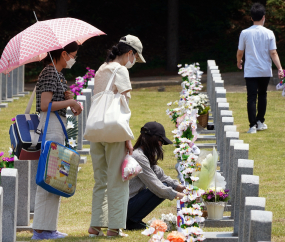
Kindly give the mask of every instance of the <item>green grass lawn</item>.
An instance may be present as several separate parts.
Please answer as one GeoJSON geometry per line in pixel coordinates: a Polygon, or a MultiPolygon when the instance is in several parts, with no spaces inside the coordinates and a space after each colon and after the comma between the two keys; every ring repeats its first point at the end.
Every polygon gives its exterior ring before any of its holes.
{"type": "MultiPolygon", "coordinates": [[[[238,127],[240,134],[240,138],[250,145],[249,159],[255,160],[254,171],[254,175],[260,176],[260,196],[266,197],[266,210],[273,212],[273,236],[272,241],[279,242],[285,242],[285,214],[284,209],[285,205],[284,180],[284,173],[283,160],[285,157],[285,151],[282,146],[285,142],[283,122],[284,99],[279,92],[270,92],[268,95],[268,105],[266,119],[266,123],[269,127],[267,131],[262,131],[255,134],[246,134],[248,127],[246,108],[246,95],[242,93],[231,93],[227,94],[227,98],[230,103],[230,109],[233,110],[234,122],[238,127]]],[[[143,242],[148,241],[148,237],[141,235],[141,231],[133,232],[128,232],[129,238],[106,239],[108,238],[94,239],[88,239],[88,229],[91,217],[91,207],[92,191],[94,183],[92,166],[90,157],[89,155],[87,164],[81,165],[82,168],[78,175],[77,191],[73,197],[67,199],[62,197],[58,228],[60,231],[68,233],[68,237],[61,241],[95,241],[99,240],[116,241],[132,241],[143,242]]],[[[178,100],[181,87],[178,86],[166,87],[166,92],[157,92],[157,88],[146,88],[133,91],[130,103],[130,107],[132,111],[131,127],[137,139],[141,126],[148,121],[156,121],[162,123],[166,130],[168,137],[172,139],[172,131],[174,126],[165,112],[167,108],[166,102],[178,100]]],[[[7,151],[9,147],[9,138],[8,133],[12,118],[17,114],[24,113],[25,108],[29,97],[24,97],[9,104],[9,107],[0,111],[0,125],[1,129],[0,144],[0,151],[7,151]]],[[[159,163],[166,173],[175,179],[176,173],[174,167],[176,160],[173,154],[174,146],[165,146],[165,159],[159,163]]],[[[145,223],[153,217],[159,218],[162,213],[176,213],[176,201],[170,201],[166,200],[158,208],[145,219],[145,223]]],[[[17,234],[17,241],[29,241],[32,235],[32,233],[22,232],[17,234]]],[[[204,228],[204,231],[232,231],[232,228],[204,228]]],[[[32,110],[35,110],[34,105],[32,110]]]]}

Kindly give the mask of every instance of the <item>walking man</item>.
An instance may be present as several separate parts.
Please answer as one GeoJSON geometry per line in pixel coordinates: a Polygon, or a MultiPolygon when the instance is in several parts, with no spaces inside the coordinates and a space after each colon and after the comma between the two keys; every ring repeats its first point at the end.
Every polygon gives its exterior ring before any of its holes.
{"type": "Polygon", "coordinates": [[[254,3],[251,9],[251,18],[253,22],[252,26],[242,31],[240,35],[237,56],[237,67],[242,70],[242,58],[245,50],[245,58],[244,77],[246,82],[247,92],[247,108],[250,127],[247,133],[256,133],[256,131],[267,129],[267,125],[264,123],[265,119],[264,117],[266,112],[267,98],[267,88],[269,83],[270,77],[272,77],[272,59],[278,70],[279,79],[283,77],[283,72],[277,51],[275,36],[273,32],[263,26],[265,21],[265,7],[259,3],[254,3]],[[256,113],[256,101],[258,95],[257,114],[256,113]]]}

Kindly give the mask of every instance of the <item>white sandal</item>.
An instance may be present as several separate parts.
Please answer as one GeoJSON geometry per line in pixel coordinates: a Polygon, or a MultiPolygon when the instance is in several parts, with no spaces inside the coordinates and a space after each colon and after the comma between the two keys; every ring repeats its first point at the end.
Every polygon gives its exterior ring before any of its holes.
{"type": "Polygon", "coordinates": [[[111,236],[107,236],[108,238],[117,237],[128,237],[128,234],[123,233],[121,229],[117,230],[109,229],[107,230],[110,231],[118,234],[119,235],[111,236]]]}
{"type": "Polygon", "coordinates": [[[105,234],[101,231],[103,230],[99,230],[96,228],[91,226],[91,228],[98,232],[97,236],[96,234],[89,234],[89,237],[96,237],[101,236],[105,236],[105,234]]]}

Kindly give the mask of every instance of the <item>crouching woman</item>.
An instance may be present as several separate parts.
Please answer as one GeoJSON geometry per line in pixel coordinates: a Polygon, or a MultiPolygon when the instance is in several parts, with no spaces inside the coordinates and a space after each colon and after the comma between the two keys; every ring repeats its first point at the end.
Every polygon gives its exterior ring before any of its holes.
{"type": "Polygon", "coordinates": [[[173,200],[174,198],[181,199],[185,195],[181,192],[186,188],[184,186],[180,185],[178,181],[171,178],[165,174],[162,168],[157,165],[158,160],[163,160],[163,152],[162,145],[173,144],[165,135],[165,129],[160,123],[154,122],[147,122],[141,129],[141,133],[135,145],[132,157],[136,159],[143,169],[143,172],[129,182],[129,198],[127,216],[127,224],[126,226],[128,230],[143,229],[147,226],[141,221],[160,204],[166,199],[173,200]]]}

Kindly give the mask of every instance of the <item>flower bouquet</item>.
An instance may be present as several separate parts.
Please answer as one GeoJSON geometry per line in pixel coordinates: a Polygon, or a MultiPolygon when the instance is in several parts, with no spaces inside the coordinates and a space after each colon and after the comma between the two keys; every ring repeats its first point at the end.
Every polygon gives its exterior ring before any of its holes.
{"type": "Polygon", "coordinates": [[[183,242],[187,239],[186,238],[183,234],[176,231],[171,232],[169,235],[168,233],[167,240],[170,242],[183,242]]]}
{"type": "Polygon", "coordinates": [[[210,188],[212,189],[208,189],[203,195],[202,193],[202,197],[205,202],[225,202],[229,201],[230,197],[228,193],[229,193],[229,190],[217,189],[219,190],[215,191],[215,188],[210,188]]]}
{"type": "MultiPolygon", "coordinates": [[[[285,78],[283,78],[283,80],[282,80],[276,85],[276,89],[279,90],[283,89],[282,94],[282,96],[285,96],[285,78]]],[[[283,70],[283,76],[285,77],[285,70],[283,70]]]]}
{"type": "Polygon", "coordinates": [[[208,219],[219,220],[221,220],[223,217],[224,207],[226,206],[226,202],[230,199],[229,193],[228,195],[229,190],[224,190],[220,188],[219,187],[216,191],[215,188],[210,188],[212,189],[208,189],[203,195],[202,193],[202,197],[207,208],[208,215],[208,219]]]}
{"type": "Polygon", "coordinates": [[[8,150],[9,155],[8,157],[4,157],[4,152],[0,152],[0,158],[2,157],[1,161],[0,162],[0,173],[3,168],[14,168],[14,158],[15,160],[14,156],[15,156],[13,152],[12,148],[9,148],[9,152],[8,150]]]}
{"type": "Polygon", "coordinates": [[[161,220],[153,219],[152,220],[148,222],[150,222],[150,226],[142,232],[140,233],[144,235],[150,236],[153,234],[152,238],[148,241],[151,242],[166,242],[166,240],[164,238],[164,234],[167,229],[167,224],[161,220]]]}
{"type": "Polygon", "coordinates": [[[177,229],[177,216],[176,216],[171,213],[167,214],[163,214],[161,215],[161,219],[165,224],[166,222],[167,227],[167,231],[172,231],[177,229]]]}

